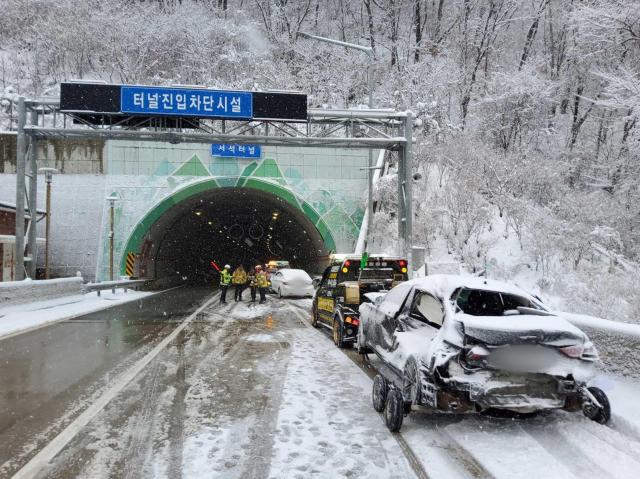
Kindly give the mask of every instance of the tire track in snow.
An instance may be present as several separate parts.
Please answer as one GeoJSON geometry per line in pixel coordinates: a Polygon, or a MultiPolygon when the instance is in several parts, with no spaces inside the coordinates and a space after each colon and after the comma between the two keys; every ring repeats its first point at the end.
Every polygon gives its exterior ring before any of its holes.
{"type": "MultiPolygon", "coordinates": [[[[414,452],[404,439],[401,434],[393,434],[394,439],[395,439],[416,476],[420,479],[429,479],[429,476],[418,458],[414,452]]],[[[309,312],[304,310],[302,307],[293,304],[289,301],[289,306],[296,306],[291,308],[291,310],[306,327],[313,331],[315,331],[306,318],[309,312]]],[[[318,331],[316,331],[317,334],[322,334],[318,331]]],[[[354,360],[345,354],[350,359],[354,360]]],[[[370,374],[367,375],[371,378],[370,374]]]]}
{"type": "MultiPolygon", "coordinates": [[[[412,421],[406,423],[401,433],[393,435],[399,444],[418,477],[428,477],[427,468],[434,477],[445,477],[449,479],[456,477],[470,477],[480,479],[490,479],[494,477],[465,449],[455,442],[438,425],[427,433],[419,430],[425,424],[420,424],[409,432],[407,428],[419,421],[414,421],[415,414],[413,413],[412,421]],[[422,445],[427,442],[429,446],[424,453],[420,454],[415,450],[418,444],[422,445]],[[442,474],[435,473],[436,470],[442,474]],[[413,448],[409,443],[414,444],[413,448]]],[[[353,350],[343,348],[342,352],[372,380],[378,372],[379,366],[365,360],[353,350]]],[[[294,312],[304,324],[312,330],[314,330],[308,319],[310,313],[304,306],[297,304],[292,304],[295,308],[294,312]]],[[[330,340],[322,330],[316,330],[318,334],[330,340]]]]}

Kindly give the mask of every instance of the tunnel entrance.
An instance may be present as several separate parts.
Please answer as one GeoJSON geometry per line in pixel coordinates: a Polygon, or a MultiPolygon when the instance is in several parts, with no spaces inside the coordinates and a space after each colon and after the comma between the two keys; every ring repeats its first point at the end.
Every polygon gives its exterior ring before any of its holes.
{"type": "Polygon", "coordinates": [[[288,260],[292,267],[305,269],[310,273],[318,273],[329,256],[332,238],[324,238],[303,210],[292,205],[289,201],[269,192],[247,187],[219,187],[199,192],[171,205],[149,226],[139,245],[138,262],[141,276],[160,278],[174,278],[192,282],[209,282],[218,276],[210,261],[222,266],[229,264],[234,268],[241,264],[247,269],[270,260],[288,260]]]}

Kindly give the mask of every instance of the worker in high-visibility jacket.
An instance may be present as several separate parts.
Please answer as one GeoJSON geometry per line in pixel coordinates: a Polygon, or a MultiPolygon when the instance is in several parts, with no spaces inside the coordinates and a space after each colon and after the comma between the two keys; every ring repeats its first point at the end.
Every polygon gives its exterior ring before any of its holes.
{"type": "Polygon", "coordinates": [[[260,305],[266,301],[266,292],[269,284],[266,273],[263,269],[261,265],[257,265],[255,269],[256,273],[256,282],[260,296],[260,305]]]}
{"type": "Polygon", "coordinates": [[[221,291],[220,304],[226,304],[226,295],[228,287],[231,283],[232,277],[230,270],[231,270],[231,266],[227,264],[220,272],[220,287],[221,291]]]}
{"type": "Polygon", "coordinates": [[[234,271],[232,277],[232,282],[235,286],[234,298],[236,302],[242,301],[242,292],[245,287],[247,280],[247,275],[242,265],[239,265],[234,271]]]}
{"type": "Polygon", "coordinates": [[[257,289],[256,274],[255,268],[252,268],[249,272],[247,278],[247,283],[250,289],[251,301],[251,302],[255,302],[257,289]]]}

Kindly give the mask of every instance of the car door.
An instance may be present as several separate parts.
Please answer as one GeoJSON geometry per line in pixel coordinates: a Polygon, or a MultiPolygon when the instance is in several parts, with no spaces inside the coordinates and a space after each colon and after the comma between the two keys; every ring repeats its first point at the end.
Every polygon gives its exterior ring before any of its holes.
{"type": "Polygon", "coordinates": [[[368,345],[379,353],[392,350],[397,322],[396,317],[401,310],[408,294],[411,294],[411,288],[404,285],[395,288],[384,297],[381,302],[376,302],[375,306],[371,311],[368,317],[370,324],[365,332],[368,345]]]}
{"type": "Polygon", "coordinates": [[[316,293],[316,305],[318,313],[318,319],[323,322],[328,324],[333,320],[334,306],[335,304],[333,295],[336,284],[337,273],[339,266],[330,266],[325,271],[316,293]]]}
{"type": "Polygon", "coordinates": [[[282,277],[283,277],[282,273],[278,271],[273,274],[272,273],[271,279],[272,287],[273,291],[278,292],[278,290],[282,283],[282,277]]]}
{"type": "Polygon", "coordinates": [[[420,335],[425,339],[424,348],[421,352],[431,351],[431,342],[434,340],[442,326],[445,318],[444,306],[440,300],[429,292],[420,290],[416,290],[412,298],[398,318],[398,331],[415,331],[419,329],[420,335]]]}

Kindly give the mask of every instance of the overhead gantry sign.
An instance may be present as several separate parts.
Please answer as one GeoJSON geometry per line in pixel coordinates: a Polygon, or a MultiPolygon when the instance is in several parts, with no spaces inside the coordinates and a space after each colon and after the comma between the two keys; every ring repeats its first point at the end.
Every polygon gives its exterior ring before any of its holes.
{"type": "MultiPolygon", "coordinates": [[[[18,102],[17,183],[17,216],[24,215],[25,199],[30,209],[36,209],[36,142],[53,138],[92,138],[183,143],[382,149],[398,153],[398,226],[400,243],[396,252],[410,259],[412,227],[411,185],[412,181],[412,116],[410,112],[364,109],[332,110],[307,108],[307,96],[297,92],[255,92],[218,90],[182,86],[160,87],[77,82],[61,83],[60,99],[26,100],[21,97],[18,102]],[[30,168],[29,196],[25,197],[27,156],[30,168]]],[[[25,251],[23,220],[16,217],[16,251],[25,251]]],[[[17,254],[16,279],[24,278],[24,255],[17,254]]],[[[30,257],[37,257],[35,240],[30,237],[26,247],[30,257]]],[[[35,277],[35,261],[28,275],[35,277]]]]}

